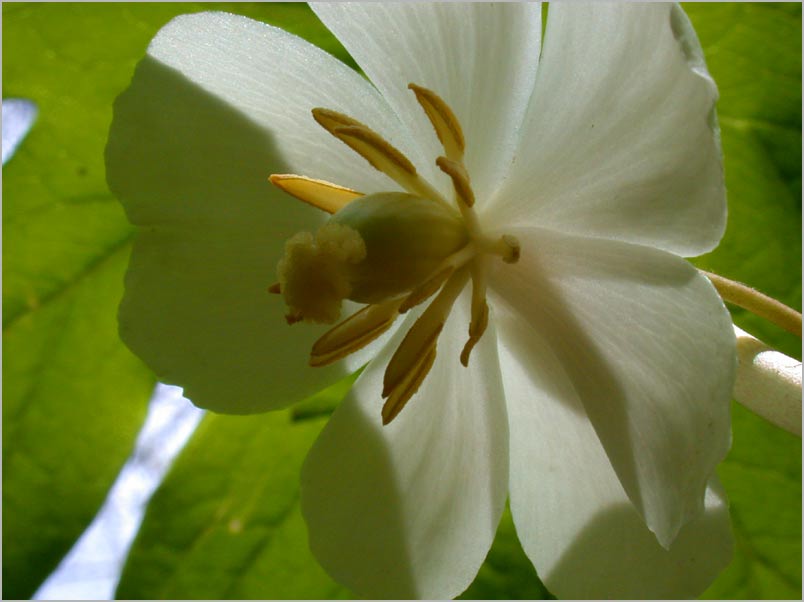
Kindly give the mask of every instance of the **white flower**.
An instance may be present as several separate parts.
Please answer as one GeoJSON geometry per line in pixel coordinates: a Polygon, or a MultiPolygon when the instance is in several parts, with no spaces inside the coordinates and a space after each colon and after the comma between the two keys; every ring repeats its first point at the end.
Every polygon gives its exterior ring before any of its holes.
{"type": "Polygon", "coordinates": [[[346,4],[332,3],[313,8],[364,70],[368,81],[327,54],[284,31],[241,17],[211,12],[177,18],[160,31],[117,104],[107,152],[108,181],[138,229],[119,318],[124,339],[165,381],[181,385],[196,404],[219,412],[248,413],[280,408],[305,397],[373,358],[310,452],[302,476],[302,504],[314,552],[330,574],[361,596],[449,598],[466,589],[486,557],[508,494],[520,541],[548,588],[559,597],[683,597],[699,594],[730,559],[731,540],[725,499],[713,477],[729,446],[729,403],[735,368],[734,336],[728,314],[708,280],[681,258],[714,249],[725,226],[725,196],[714,104],[717,96],[693,30],[680,8],[669,5],[552,4],[543,46],[538,4],[346,4]],[[382,426],[383,374],[395,350],[426,303],[396,322],[398,327],[353,355],[325,367],[308,367],[309,350],[324,331],[319,325],[285,325],[283,298],[266,293],[286,240],[319,227],[326,215],[269,186],[268,174],[303,174],[368,194],[402,189],[318,125],[310,110],[322,107],[358,119],[411,160],[421,179],[451,200],[453,183],[434,163],[445,151],[408,84],[413,82],[440,95],[462,126],[478,225],[490,240],[506,234],[521,246],[519,262],[488,261],[488,325],[465,368],[459,361],[471,319],[471,285],[460,291],[442,331],[432,370],[393,422],[382,426]]]}

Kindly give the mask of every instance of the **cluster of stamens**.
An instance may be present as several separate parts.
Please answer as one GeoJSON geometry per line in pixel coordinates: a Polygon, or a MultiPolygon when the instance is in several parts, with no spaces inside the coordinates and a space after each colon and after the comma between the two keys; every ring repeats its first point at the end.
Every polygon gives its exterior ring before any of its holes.
{"type": "MultiPolygon", "coordinates": [[[[434,363],[438,337],[456,299],[471,278],[472,284],[471,315],[468,339],[460,356],[461,363],[467,367],[472,349],[486,330],[489,312],[486,300],[486,285],[490,259],[496,255],[509,264],[519,259],[519,242],[509,234],[493,240],[482,233],[474,208],[475,198],[463,160],[465,143],[461,127],[453,112],[443,100],[430,90],[411,84],[411,89],[431,122],[446,154],[436,159],[437,166],[452,179],[455,203],[450,202],[418,174],[414,166],[402,153],[365,125],[341,113],[319,108],[312,110],[313,116],[320,125],[363,157],[376,169],[386,174],[416,199],[438,204],[462,224],[454,246],[426,273],[404,290],[388,292],[385,298],[373,299],[363,308],[329,330],[312,346],[310,366],[323,366],[339,360],[360,349],[385,332],[399,316],[435,295],[434,299],[412,326],[390,360],[384,375],[382,419],[385,425],[396,417],[420,386],[434,363]]],[[[269,288],[271,292],[284,294],[290,310],[286,317],[289,323],[303,321],[330,322],[331,306],[320,312],[305,311],[296,304],[294,296],[331,294],[337,302],[335,313],[339,313],[341,297],[365,303],[367,299],[350,296],[354,267],[367,260],[365,247],[358,233],[337,223],[330,223],[319,230],[319,242],[306,232],[287,242],[286,254],[279,266],[280,282],[269,288]],[[301,284],[301,293],[289,290],[300,277],[309,277],[315,292],[308,293],[301,284]],[[300,245],[307,258],[293,263],[287,257],[300,245]],[[346,276],[298,273],[306,271],[326,272],[341,267],[346,276]],[[327,249],[337,247],[339,256],[334,259],[327,249]]],[[[274,174],[269,180],[282,190],[311,205],[333,215],[332,222],[336,222],[341,210],[364,195],[359,192],[327,182],[290,174],[274,174]]],[[[368,204],[374,202],[371,195],[364,198],[368,204]]]]}

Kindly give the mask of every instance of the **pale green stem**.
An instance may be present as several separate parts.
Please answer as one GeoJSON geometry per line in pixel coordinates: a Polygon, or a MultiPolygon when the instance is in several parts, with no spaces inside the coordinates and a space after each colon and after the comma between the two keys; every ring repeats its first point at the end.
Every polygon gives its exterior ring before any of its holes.
{"type": "Polygon", "coordinates": [[[772,322],[787,331],[802,337],[802,314],[774,299],[746,285],[706,271],[702,271],[711,281],[724,301],[736,305],[772,322]]]}

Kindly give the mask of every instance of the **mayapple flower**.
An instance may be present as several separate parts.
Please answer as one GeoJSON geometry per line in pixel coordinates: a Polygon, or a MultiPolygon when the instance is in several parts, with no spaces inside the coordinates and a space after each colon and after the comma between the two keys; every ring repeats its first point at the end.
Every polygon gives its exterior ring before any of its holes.
{"type": "Polygon", "coordinates": [[[107,152],[108,181],[138,228],[119,317],[122,337],[166,382],[181,385],[195,404],[221,413],[251,413],[283,408],[364,365],[364,370],[315,443],[302,470],[302,504],[314,554],[332,576],[361,596],[448,598],[470,585],[490,547],[508,496],[519,539],[549,590],[561,597],[685,597],[700,594],[731,556],[727,505],[713,474],[730,444],[729,404],[735,369],[735,344],[730,317],[709,281],[682,258],[711,251],[723,233],[726,209],[715,105],[717,92],[688,19],[677,5],[552,4],[542,44],[540,6],[533,4],[332,4],[312,7],[362,68],[365,78],[319,49],[279,29],[231,14],[207,13],[178,17],[159,32],[116,107],[107,152]]]}

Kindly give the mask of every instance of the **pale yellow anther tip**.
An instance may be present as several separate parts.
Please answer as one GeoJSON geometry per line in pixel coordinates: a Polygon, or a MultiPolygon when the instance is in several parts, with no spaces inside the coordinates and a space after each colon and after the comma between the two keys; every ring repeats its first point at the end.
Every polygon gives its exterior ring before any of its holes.
{"type": "Polygon", "coordinates": [[[358,125],[362,125],[360,122],[340,112],[320,107],[316,107],[311,110],[311,114],[317,123],[329,131],[333,128],[339,126],[358,125]]]}
{"type": "Polygon", "coordinates": [[[364,125],[356,125],[344,124],[332,128],[331,133],[363,157],[376,169],[393,178],[394,174],[389,169],[397,168],[409,176],[417,176],[416,168],[407,157],[378,134],[364,125]]]}
{"type": "Polygon", "coordinates": [[[445,101],[433,91],[410,82],[407,87],[414,92],[417,100],[427,115],[434,129],[448,156],[456,160],[461,160],[465,149],[465,141],[463,132],[458,119],[445,101]]]}
{"type": "Polygon", "coordinates": [[[268,177],[271,184],[288,194],[307,204],[330,214],[334,214],[355,199],[361,197],[363,193],[329,182],[295,174],[273,174],[268,177]]]}
{"type": "Polygon", "coordinates": [[[425,354],[420,358],[401,382],[394,389],[387,394],[383,393],[383,398],[387,398],[381,410],[382,423],[385,427],[396,418],[408,402],[418,390],[432,367],[436,356],[436,348],[434,343],[425,354]]]}
{"type": "Polygon", "coordinates": [[[463,164],[459,162],[444,156],[439,156],[436,160],[436,165],[452,179],[454,189],[458,195],[458,199],[467,207],[472,208],[475,202],[474,194],[470,182],[469,177],[463,164]]]}

